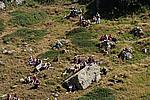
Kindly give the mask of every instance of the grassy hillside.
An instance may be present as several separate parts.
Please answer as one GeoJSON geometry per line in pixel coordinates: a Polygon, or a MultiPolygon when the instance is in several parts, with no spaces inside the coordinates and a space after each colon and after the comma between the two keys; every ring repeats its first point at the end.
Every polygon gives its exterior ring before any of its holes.
{"type": "Polygon", "coordinates": [[[145,54],[142,50],[143,48],[147,48],[150,50],[150,14],[149,12],[142,13],[138,15],[131,15],[113,20],[102,19],[101,24],[97,24],[86,27],[81,27],[77,25],[79,18],[64,19],[64,16],[68,14],[70,8],[73,6],[85,8],[85,6],[77,4],[71,4],[68,0],[66,4],[59,3],[48,5],[41,5],[32,1],[32,6],[28,3],[21,6],[16,6],[8,7],[5,12],[4,10],[0,15],[1,16],[0,21],[0,60],[5,64],[0,64],[0,96],[10,93],[16,93],[22,100],[26,99],[35,100],[44,100],[49,97],[52,100],[54,99],[52,93],[59,92],[58,100],[149,100],[150,96],[150,90],[149,86],[150,80],[150,51],[145,54]],[[67,94],[65,89],[61,85],[64,79],[61,75],[65,68],[70,66],[70,60],[74,58],[77,54],[85,56],[94,55],[97,61],[102,61],[104,66],[109,69],[108,75],[102,76],[102,80],[97,83],[93,84],[85,90],[80,90],[73,93],[69,93],[67,94]],[[30,74],[35,75],[31,72],[35,69],[28,65],[27,62],[30,55],[43,59],[48,58],[52,65],[53,69],[42,71],[36,75],[40,80],[41,84],[38,90],[30,89],[32,86],[28,84],[22,84],[19,80],[24,77],[30,74]],[[110,55],[104,55],[96,45],[99,44],[99,40],[100,36],[106,34],[110,34],[114,37],[118,39],[118,41],[115,48],[111,50],[110,55]],[[132,47],[133,51],[133,59],[129,61],[123,61],[117,57],[120,51],[126,47],[132,47]],[[135,37],[128,32],[136,26],[141,26],[144,32],[144,37],[141,38],[135,37]],[[62,49],[58,50],[53,50],[52,48],[53,44],[59,39],[65,39],[70,41],[70,43],[66,45],[63,45],[62,49]],[[2,53],[5,47],[8,50],[14,50],[13,55],[4,54],[2,53]],[[115,75],[118,75],[117,79],[123,82],[115,84],[110,80],[113,80],[115,75]],[[58,62],[52,62],[55,57],[59,58],[58,62]],[[65,49],[69,51],[67,53],[61,52],[65,49]],[[117,34],[120,30],[123,34],[117,34]]]}

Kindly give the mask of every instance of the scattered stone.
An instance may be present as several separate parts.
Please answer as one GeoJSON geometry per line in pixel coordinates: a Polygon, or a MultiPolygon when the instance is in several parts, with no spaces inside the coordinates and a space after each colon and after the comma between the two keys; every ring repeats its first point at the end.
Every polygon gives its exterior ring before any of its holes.
{"type": "Polygon", "coordinates": [[[1,53],[6,54],[7,54],[7,52],[9,51],[5,50],[1,53]]]}
{"type": "Polygon", "coordinates": [[[15,0],[16,4],[19,5],[23,3],[24,2],[26,1],[24,0],[15,0]]]}
{"type": "Polygon", "coordinates": [[[11,86],[11,89],[14,89],[19,86],[17,85],[13,85],[15,86],[11,86]]]}
{"type": "Polygon", "coordinates": [[[0,61],[0,65],[4,65],[6,64],[2,61],[0,61]]]}
{"type": "Polygon", "coordinates": [[[1,52],[4,54],[12,55],[15,51],[16,50],[7,50],[5,49],[1,52]]]}
{"type": "Polygon", "coordinates": [[[25,81],[22,77],[20,80],[21,83],[24,83],[25,81]]]}
{"type": "Polygon", "coordinates": [[[0,9],[2,10],[6,8],[4,7],[6,7],[4,2],[0,1],[0,9]]]}

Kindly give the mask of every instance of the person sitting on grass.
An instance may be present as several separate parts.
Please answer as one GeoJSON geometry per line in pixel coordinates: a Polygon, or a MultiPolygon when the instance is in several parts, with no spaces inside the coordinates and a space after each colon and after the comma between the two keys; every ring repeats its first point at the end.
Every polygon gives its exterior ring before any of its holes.
{"type": "Polygon", "coordinates": [[[40,83],[40,82],[36,76],[34,76],[33,79],[33,85],[35,85],[31,88],[33,89],[37,89],[39,87],[40,83]]]}
{"type": "Polygon", "coordinates": [[[57,40],[57,42],[55,44],[52,48],[53,49],[57,48],[55,49],[59,49],[63,46],[62,45],[61,41],[57,40]]]}
{"type": "Polygon", "coordinates": [[[16,93],[15,93],[12,99],[13,100],[20,100],[16,93]]]}
{"type": "Polygon", "coordinates": [[[89,56],[87,63],[89,64],[94,63],[95,63],[94,57],[93,56],[89,56]]]}

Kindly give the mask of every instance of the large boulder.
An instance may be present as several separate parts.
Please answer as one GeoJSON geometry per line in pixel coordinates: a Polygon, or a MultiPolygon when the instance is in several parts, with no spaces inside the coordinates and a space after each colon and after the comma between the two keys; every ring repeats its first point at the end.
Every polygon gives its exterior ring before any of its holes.
{"type": "Polygon", "coordinates": [[[78,72],[73,75],[64,81],[63,85],[65,88],[69,88],[68,87],[70,84],[76,87],[74,88],[77,90],[85,89],[89,86],[94,82],[98,82],[101,78],[100,73],[100,67],[96,64],[90,64],[92,65],[88,65],[86,66],[78,72]]]}

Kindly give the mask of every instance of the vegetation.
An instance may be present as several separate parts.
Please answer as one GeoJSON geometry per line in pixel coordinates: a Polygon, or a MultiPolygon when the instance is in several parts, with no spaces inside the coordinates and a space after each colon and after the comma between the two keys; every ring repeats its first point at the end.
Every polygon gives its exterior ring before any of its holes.
{"type": "Polygon", "coordinates": [[[68,37],[71,38],[73,44],[74,44],[78,47],[83,49],[85,51],[91,51],[89,52],[93,51],[97,51],[97,47],[95,46],[99,43],[95,40],[93,39],[97,37],[97,34],[93,32],[91,32],[84,28],[80,27],[81,28],[74,29],[68,33],[67,34],[68,37]]]}
{"type": "Polygon", "coordinates": [[[8,7],[7,5],[6,10],[1,12],[0,25],[0,35],[4,43],[0,43],[2,53],[5,48],[8,51],[13,52],[11,55],[0,53],[0,68],[1,66],[0,75],[0,91],[0,97],[9,94],[7,93],[14,94],[13,90],[17,94],[20,99],[41,100],[49,98],[53,100],[53,93],[59,93],[58,100],[73,100],[79,98],[78,100],[119,100],[117,99],[126,100],[149,100],[150,96],[150,90],[149,86],[150,80],[149,57],[150,53],[150,28],[149,30],[150,20],[149,11],[147,12],[132,15],[132,13],[138,13],[139,10],[145,9],[146,5],[148,5],[149,0],[97,0],[101,3],[96,3],[96,0],[83,0],[79,0],[80,3],[71,4],[71,0],[54,0],[54,3],[49,3],[52,5],[48,5],[50,0],[29,0],[30,2],[27,1],[22,5],[17,6],[13,4],[8,7]],[[70,61],[71,62],[75,55],[79,55],[87,57],[93,54],[96,61],[102,65],[99,66],[108,68],[108,74],[104,77],[97,83],[92,84],[91,86],[84,90],[80,90],[73,93],[69,93],[67,94],[65,89],[61,86],[62,81],[66,78],[61,75],[67,68],[71,67],[70,61]],[[79,17],[72,18],[68,19],[63,19],[64,15],[69,14],[72,6],[83,9],[86,11],[88,10],[88,14],[95,15],[98,10],[101,15],[102,19],[100,24],[92,24],[87,27],[80,27],[76,24],[79,22],[79,17]],[[99,50],[96,45],[99,43],[99,37],[105,34],[110,35],[118,40],[116,44],[115,48],[111,49],[110,54],[106,55],[99,50]],[[31,73],[35,67],[28,66],[27,61],[30,55],[31,55],[35,58],[43,59],[43,62],[50,62],[53,68],[51,68],[48,70],[43,70],[37,73],[31,73]],[[23,84],[18,81],[30,74],[33,76],[36,74],[41,83],[39,89],[29,89],[34,85],[28,84],[23,84]],[[133,59],[123,61],[116,56],[121,52],[121,50],[126,47],[132,47],[133,53],[133,59]],[[144,36],[140,38],[136,37],[129,33],[131,29],[136,26],[140,26],[144,32],[144,36]],[[51,49],[53,44],[60,39],[66,39],[69,43],[63,45],[59,50],[51,49]],[[134,12],[134,8],[129,9],[127,6],[134,7],[130,5],[133,4],[136,10],[136,6],[135,2],[141,2],[140,7],[136,12],[134,12]],[[115,79],[121,79],[122,83],[117,83],[110,81],[111,79],[115,81],[115,79]],[[122,6],[124,4],[118,2],[127,2],[130,1],[136,1],[134,2],[128,2],[132,4],[122,6]],[[149,49],[145,54],[143,51],[144,47],[145,48],[149,49]],[[126,13],[126,9],[133,10],[126,13]],[[86,10],[86,6],[91,6],[89,7],[86,10]],[[107,18],[112,19],[114,20],[108,20],[107,18]],[[121,11],[122,8],[127,7],[121,11]],[[98,88],[100,87],[107,87],[105,88],[98,88]],[[27,43],[29,45],[23,45],[27,43]],[[60,57],[60,60],[56,59],[60,57]],[[103,3],[105,5],[100,5],[103,3]],[[57,62],[55,62],[55,57],[57,62]],[[127,15],[130,13],[131,15],[127,15]],[[98,7],[99,9],[95,8],[98,7]]]}
{"type": "Polygon", "coordinates": [[[63,53],[59,51],[53,50],[50,49],[50,50],[42,54],[38,55],[39,58],[46,58],[53,59],[57,57],[62,56],[63,53]]]}
{"type": "Polygon", "coordinates": [[[26,26],[29,25],[36,24],[42,21],[48,17],[46,16],[48,16],[46,12],[40,12],[36,11],[38,12],[33,12],[29,13],[20,11],[15,11],[10,14],[14,17],[11,19],[11,21],[12,23],[16,25],[26,26]]]}
{"type": "Polygon", "coordinates": [[[115,95],[114,97],[115,92],[113,90],[105,88],[98,88],[96,89],[95,89],[91,92],[79,98],[78,100],[115,100],[115,95]]]}
{"type": "Polygon", "coordinates": [[[0,20],[0,31],[3,31],[5,27],[4,22],[1,18],[0,20]]]}
{"type": "Polygon", "coordinates": [[[57,0],[33,0],[36,1],[41,4],[52,4],[57,0]]]}
{"type": "Polygon", "coordinates": [[[33,42],[36,40],[43,39],[41,38],[47,34],[48,33],[44,30],[34,30],[26,28],[22,28],[24,29],[20,29],[15,32],[11,34],[5,35],[3,38],[4,43],[15,42],[17,42],[17,39],[22,40],[20,41],[33,42]]]}

